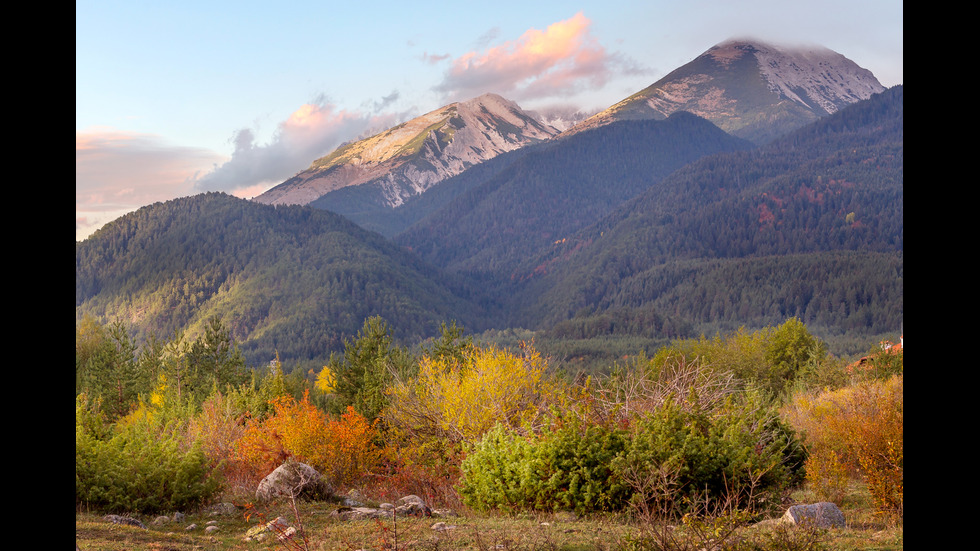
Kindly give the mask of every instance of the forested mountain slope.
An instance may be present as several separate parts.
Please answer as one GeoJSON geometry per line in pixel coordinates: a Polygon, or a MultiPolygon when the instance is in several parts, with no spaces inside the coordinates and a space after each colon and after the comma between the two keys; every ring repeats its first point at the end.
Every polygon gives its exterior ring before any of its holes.
{"type": "Polygon", "coordinates": [[[528,283],[514,295],[513,306],[527,305],[513,322],[533,327],[588,326],[604,315],[623,319],[655,313],[671,327],[761,326],[794,316],[830,331],[885,331],[900,328],[902,320],[903,244],[903,88],[898,86],[844,109],[758,150],[714,155],[685,166],[599,223],[558,244],[547,254],[523,265],[521,275],[528,283]]]}
{"type": "Polygon", "coordinates": [[[76,246],[76,320],[88,313],[103,321],[122,320],[142,338],[152,334],[167,340],[182,331],[191,340],[211,316],[218,315],[254,366],[278,354],[284,361],[321,358],[341,349],[371,315],[385,318],[397,339],[410,344],[437,333],[442,322],[457,321],[469,331],[521,327],[555,340],[634,334],[653,338],[688,337],[714,330],[775,325],[794,315],[820,333],[876,334],[901,328],[903,307],[903,89],[899,86],[842,110],[760,149],[750,149],[700,118],[680,113],[664,121],[624,121],[517,152],[502,164],[481,166],[488,180],[476,183],[397,239],[406,249],[333,213],[308,207],[262,205],[215,192],[151,205],[112,222],[76,246]]]}
{"type": "Polygon", "coordinates": [[[87,313],[103,320],[121,319],[143,339],[152,333],[164,340],[183,330],[190,339],[210,316],[219,315],[252,365],[267,363],[278,352],[283,360],[323,357],[343,348],[343,339],[355,335],[369,316],[380,315],[389,321],[397,338],[410,342],[438,333],[439,324],[452,318],[478,330],[487,320],[461,286],[377,234],[366,231],[339,215],[306,207],[262,205],[216,192],[146,206],[109,224],[84,241],[76,243],[76,319],[87,313]]]}
{"type": "Polygon", "coordinates": [[[516,268],[528,259],[552,248],[555,243],[596,222],[626,201],[644,191],[675,170],[699,158],[719,152],[744,150],[753,147],[747,142],[728,135],[706,120],[687,113],[677,113],[666,120],[624,121],[565,138],[560,138],[522,150],[510,165],[451,201],[395,238],[396,242],[411,249],[427,261],[450,270],[487,279],[510,279],[516,268]]]}

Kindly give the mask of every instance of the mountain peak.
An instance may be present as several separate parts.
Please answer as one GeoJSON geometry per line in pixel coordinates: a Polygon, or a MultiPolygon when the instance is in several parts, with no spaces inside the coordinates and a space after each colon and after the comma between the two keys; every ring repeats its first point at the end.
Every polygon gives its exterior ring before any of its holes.
{"type": "Polygon", "coordinates": [[[496,94],[488,93],[471,99],[449,104],[365,139],[343,145],[329,154],[314,161],[308,169],[254,199],[262,204],[308,204],[330,193],[348,187],[374,183],[374,202],[390,208],[473,165],[504,153],[554,136],[558,131],[540,123],[513,102],[496,94]]]}
{"type": "Polygon", "coordinates": [[[763,77],[768,82],[770,91],[812,109],[819,109],[830,115],[848,104],[869,98],[872,94],[882,92],[884,88],[870,71],[862,68],[841,54],[820,45],[776,45],[753,39],[731,39],[713,47],[704,54],[723,64],[740,55],[751,54],[755,57],[763,77]]]}
{"type": "Polygon", "coordinates": [[[800,46],[778,45],[752,38],[733,38],[713,46],[690,62],[676,69],[649,87],[629,97],[571,129],[571,133],[625,119],[664,118],[675,111],[688,111],[707,119],[734,135],[761,143],[885,90],[873,74],[842,55],[827,48],[813,45],[800,46]]]}

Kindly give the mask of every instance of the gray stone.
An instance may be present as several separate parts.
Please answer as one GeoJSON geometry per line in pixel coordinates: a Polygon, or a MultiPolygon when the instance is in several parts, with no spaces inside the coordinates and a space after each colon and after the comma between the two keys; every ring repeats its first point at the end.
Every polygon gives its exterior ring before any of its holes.
{"type": "MultiPolygon", "coordinates": [[[[383,518],[387,519],[404,516],[431,517],[433,512],[419,496],[409,495],[397,500],[396,504],[382,503],[376,508],[352,506],[344,505],[330,514],[342,520],[354,520],[383,518]]],[[[447,509],[446,514],[452,514],[447,509]]]]}
{"type": "Polygon", "coordinates": [[[261,502],[266,502],[281,497],[291,498],[324,499],[330,496],[330,488],[314,468],[306,464],[293,461],[287,461],[268,475],[260,482],[256,491],[256,499],[261,502]]]}
{"type": "Polygon", "coordinates": [[[812,504],[795,505],[789,508],[780,520],[786,523],[797,525],[802,525],[804,524],[820,528],[842,528],[846,526],[845,519],[843,513],[834,503],[828,502],[821,502],[812,504]]]}
{"type": "Polygon", "coordinates": [[[110,514],[102,518],[112,523],[117,524],[121,524],[139,527],[140,528],[146,529],[146,527],[140,520],[129,517],[126,517],[118,515],[114,515],[110,514]]]}
{"type": "Polygon", "coordinates": [[[355,489],[351,489],[345,497],[343,501],[343,504],[348,507],[362,507],[365,503],[365,499],[361,493],[355,489]]]}
{"type": "Polygon", "coordinates": [[[423,499],[416,495],[407,495],[397,500],[396,504],[399,505],[411,504],[415,504],[426,505],[423,499]]]}
{"type": "Polygon", "coordinates": [[[264,524],[251,527],[246,533],[244,537],[244,541],[262,541],[268,537],[271,533],[280,534],[285,533],[290,526],[284,517],[280,516],[275,519],[264,524]]]}
{"type": "Polygon", "coordinates": [[[389,519],[393,517],[393,509],[388,509],[361,507],[341,507],[330,514],[341,520],[348,521],[374,519],[389,519]]]}

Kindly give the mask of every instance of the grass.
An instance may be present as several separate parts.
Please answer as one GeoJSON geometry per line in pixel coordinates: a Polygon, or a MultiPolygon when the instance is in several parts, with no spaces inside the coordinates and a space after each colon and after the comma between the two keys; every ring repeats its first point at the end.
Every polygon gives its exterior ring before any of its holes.
{"type": "MultiPolygon", "coordinates": [[[[122,551],[138,549],[168,551],[296,549],[353,551],[444,550],[511,551],[526,550],[573,551],[607,551],[619,550],[644,551],[651,547],[642,544],[643,527],[624,515],[606,515],[583,518],[561,513],[552,514],[489,515],[466,512],[458,516],[385,520],[342,521],[331,514],[339,507],[337,502],[300,502],[294,512],[289,503],[282,503],[265,510],[255,510],[249,520],[242,508],[237,515],[209,516],[203,513],[190,514],[180,523],[152,524],[153,519],[136,516],[146,525],[146,529],[108,523],[99,512],[76,511],[76,542],[80,550],[122,551]],[[282,515],[294,526],[298,515],[304,529],[303,537],[284,543],[268,540],[264,542],[244,542],[244,535],[249,528],[282,515]],[[204,529],[209,521],[217,521],[218,531],[206,534],[204,529]],[[436,522],[444,522],[450,529],[439,531],[431,529],[436,522]],[[198,527],[186,531],[192,523],[198,527]]],[[[875,514],[866,487],[862,483],[852,482],[840,505],[849,527],[802,535],[800,529],[764,532],[759,528],[741,528],[738,532],[749,543],[737,549],[813,549],[849,551],[864,550],[903,550],[903,526],[899,523],[889,522],[875,514]]],[[[802,503],[820,501],[806,490],[792,495],[794,501],[802,503]]]]}

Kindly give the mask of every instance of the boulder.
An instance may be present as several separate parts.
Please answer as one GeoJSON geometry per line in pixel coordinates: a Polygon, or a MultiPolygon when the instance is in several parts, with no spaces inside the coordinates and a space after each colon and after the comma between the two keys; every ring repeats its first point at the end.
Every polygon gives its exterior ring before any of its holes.
{"type": "Polygon", "coordinates": [[[422,498],[415,495],[409,495],[401,498],[396,502],[395,512],[400,516],[415,516],[432,517],[432,510],[427,506],[422,498]]]}
{"type": "Polygon", "coordinates": [[[330,514],[341,520],[358,520],[382,518],[387,519],[396,518],[404,516],[427,517],[436,516],[448,516],[454,514],[448,510],[443,510],[439,513],[435,512],[418,496],[411,495],[400,498],[395,504],[383,503],[376,508],[343,505],[330,514]]]}
{"type": "Polygon", "coordinates": [[[141,528],[146,529],[146,527],[142,522],[137,519],[132,518],[118,515],[109,514],[102,517],[107,521],[116,524],[120,524],[138,527],[141,528]]]}
{"type": "Polygon", "coordinates": [[[277,468],[260,482],[256,491],[256,499],[261,502],[266,502],[281,497],[291,498],[322,499],[329,497],[331,490],[328,485],[314,468],[306,464],[293,461],[287,461],[277,468]]]}
{"type": "Polygon", "coordinates": [[[818,502],[820,503],[796,505],[789,508],[780,520],[785,523],[796,525],[808,525],[820,528],[842,528],[846,526],[845,519],[843,513],[834,503],[828,502],[818,502]]]}

